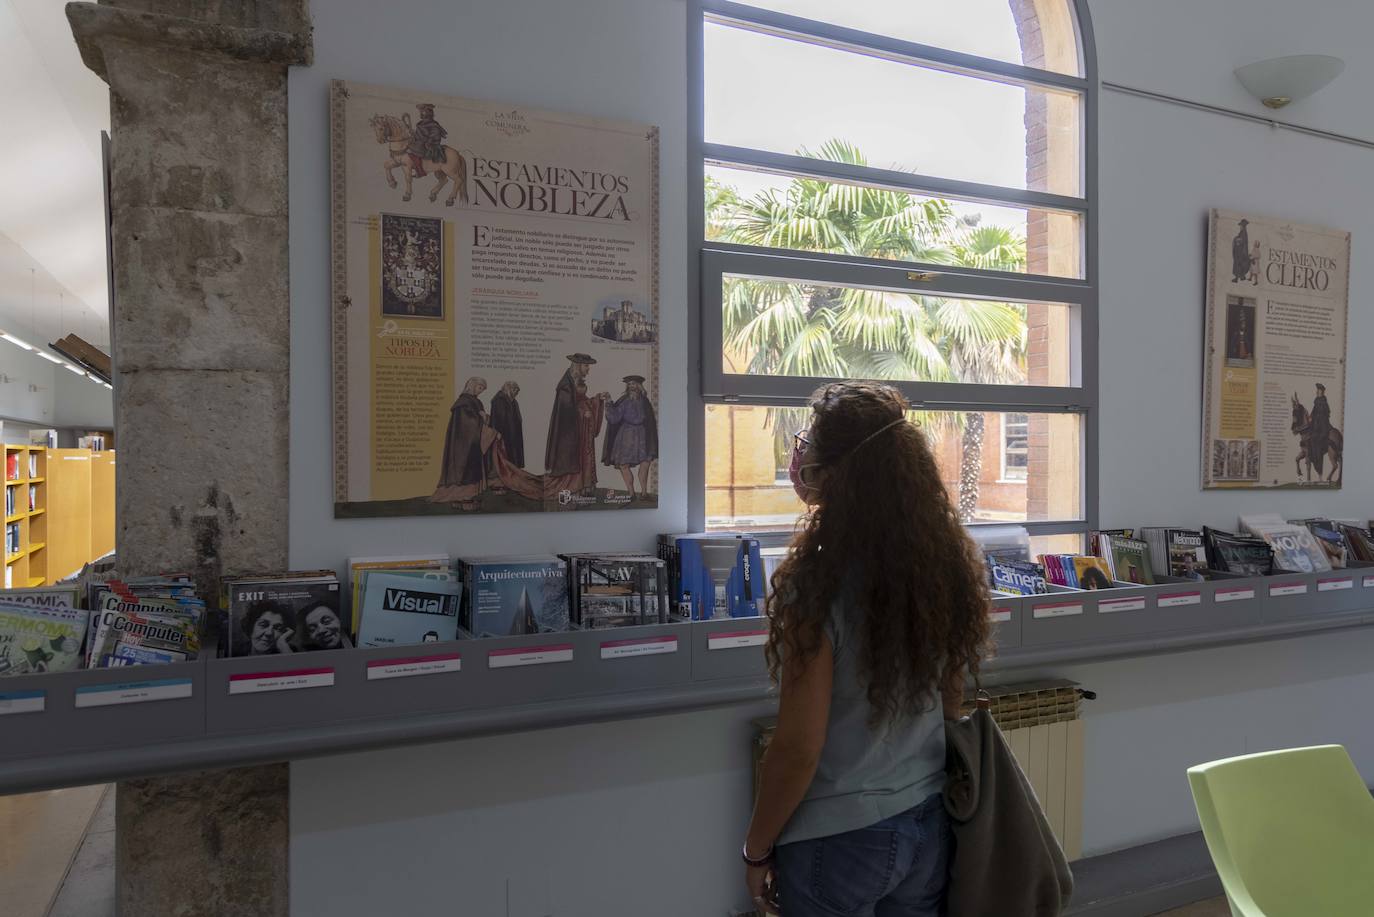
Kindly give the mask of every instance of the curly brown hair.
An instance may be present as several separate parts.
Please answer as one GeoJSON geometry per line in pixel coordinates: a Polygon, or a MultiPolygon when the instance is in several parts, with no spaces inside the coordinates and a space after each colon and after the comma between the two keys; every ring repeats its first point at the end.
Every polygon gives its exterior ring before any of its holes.
{"type": "Polygon", "coordinates": [[[811,397],[812,417],[806,462],[818,465],[820,504],[801,520],[787,557],[773,576],[769,601],[770,635],[766,653],[770,674],[776,683],[786,660],[809,659],[820,649],[826,617],[839,599],[857,643],[860,674],[877,724],[937,706],[941,687],[978,670],[988,636],[988,600],[980,555],[958,519],[925,436],[915,423],[900,423],[908,404],[894,387],[874,382],[853,381],[824,385],[811,397]]]}

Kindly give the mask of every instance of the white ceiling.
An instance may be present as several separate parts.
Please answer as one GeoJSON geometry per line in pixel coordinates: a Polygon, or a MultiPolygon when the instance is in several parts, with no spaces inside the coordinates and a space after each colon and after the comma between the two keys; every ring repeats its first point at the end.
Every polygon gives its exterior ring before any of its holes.
{"type": "MultiPolygon", "coordinates": [[[[0,0],[0,126],[0,232],[18,244],[86,309],[85,315],[68,300],[62,325],[97,344],[107,342],[107,288],[100,132],[109,128],[109,105],[106,85],[83,65],[66,21],[63,0],[0,0]]],[[[30,302],[30,290],[0,289],[0,300],[30,302]]]]}

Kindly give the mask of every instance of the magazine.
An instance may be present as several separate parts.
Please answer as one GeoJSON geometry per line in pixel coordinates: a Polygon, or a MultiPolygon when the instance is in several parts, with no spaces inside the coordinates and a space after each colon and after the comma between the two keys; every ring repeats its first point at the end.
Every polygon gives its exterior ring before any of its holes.
{"type": "Polygon", "coordinates": [[[46,608],[76,608],[79,603],[79,589],[74,585],[60,585],[43,587],[5,590],[0,592],[0,604],[17,605],[27,605],[46,608]]]}
{"type": "Polygon", "coordinates": [[[569,629],[570,617],[567,563],[555,555],[484,558],[470,558],[462,561],[463,599],[461,623],[475,638],[565,631],[569,629]]]}
{"type": "Polygon", "coordinates": [[[121,645],[144,646],[176,656],[171,661],[190,661],[199,657],[201,627],[204,616],[204,604],[195,599],[140,598],[109,592],[102,594],[100,609],[90,615],[95,624],[86,651],[87,667],[99,668],[122,664],[115,652],[121,645]]]}
{"type": "Polygon", "coordinates": [[[729,618],[756,617],[765,614],[767,579],[765,575],[761,544],[756,537],[737,533],[714,534],[695,533],[659,536],[658,554],[668,565],[668,594],[674,601],[675,610],[690,607],[690,612],[678,616],[701,620],[713,617],[714,609],[714,583],[706,559],[712,546],[727,547],[734,543],[734,559],[726,586],[729,618]]]}
{"type": "Polygon", "coordinates": [[[303,571],[297,574],[275,578],[234,578],[225,587],[228,616],[226,647],[230,656],[271,655],[290,652],[351,648],[353,644],[340,610],[340,584],[333,572],[303,571]]]}
{"type": "Polygon", "coordinates": [[[359,645],[372,647],[406,645],[457,640],[460,584],[452,574],[444,571],[410,570],[374,570],[365,571],[361,579],[362,597],[359,645]]]}
{"type": "Polygon", "coordinates": [[[1209,563],[1213,569],[1243,575],[1269,575],[1273,569],[1273,552],[1268,542],[1261,538],[1235,534],[1204,526],[1204,533],[1209,563]]]}
{"type": "Polygon", "coordinates": [[[1264,537],[1274,551],[1274,567],[1278,570],[1307,573],[1329,571],[1331,567],[1326,552],[1318,543],[1312,532],[1303,526],[1286,524],[1268,529],[1264,537]]]}
{"type": "Polygon", "coordinates": [[[1329,519],[1319,517],[1315,518],[1290,520],[1290,524],[1304,526],[1312,533],[1318,544],[1325,551],[1328,562],[1333,570],[1347,567],[1350,552],[1346,539],[1335,522],[1329,519]]]}
{"type": "Polygon", "coordinates": [[[74,609],[47,609],[26,605],[0,604],[0,676],[72,671],[82,667],[82,649],[87,611],[74,609]]]}
{"type": "Polygon", "coordinates": [[[1044,569],[1041,565],[1029,562],[1014,561],[992,563],[992,581],[994,590],[1015,595],[1035,595],[1047,593],[1047,583],[1044,569]]]}
{"type": "Polygon", "coordinates": [[[350,588],[349,611],[349,631],[354,634],[358,633],[361,615],[362,577],[365,572],[371,570],[392,570],[409,569],[442,571],[449,570],[451,565],[450,555],[445,554],[420,554],[416,555],[357,557],[348,558],[348,580],[350,588]]]}
{"type": "Polygon", "coordinates": [[[1111,574],[1104,560],[1098,557],[1078,555],[1071,558],[1078,587],[1087,590],[1109,589],[1114,587],[1111,574]]]}
{"type": "Polygon", "coordinates": [[[199,656],[199,618],[188,612],[165,614],[140,612],[126,608],[112,613],[107,622],[102,622],[100,641],[92,654],[93,668],[116,667],[144,663],[167,663],[193,661],[199,656]]]}
{"type": "Polygon", "coordinates": [[[1202,532],[1190,529],[1163,527],[1147,527],[1140,530],[1142,539],[1147,542],[1149,554],[1155,575],[1194,580],[1205,580],[1208,561],[1202,532]]]}
{"type": "Polygon", "coordinates": [[[1344,538],[1353,559],[1362,563],[1374,563],[1374,541],[1369,530],[1357,525],[1353,525],[1345,523],[1337,523],[1338,528],[1344,538]]]}
{"type": "Polygon", "coordinates": [[[1150,557],[1149,545],[1143,540],[1120,534],[1119,532],[1103,532],[1100,542],[1100,556],[1107,560],[1112,577],[1115,581],[1136,584],[1151,585],[1155,583],[1150,557]]]}
{"type": "Polygon", "coordinates": [[[627,554],[563,555],[569,566],[569,585],[572,609],[577,625],[586,628],[600,628],[665,623],[669,620],[666,564],[662,559],[645,555],[627,554]]]}

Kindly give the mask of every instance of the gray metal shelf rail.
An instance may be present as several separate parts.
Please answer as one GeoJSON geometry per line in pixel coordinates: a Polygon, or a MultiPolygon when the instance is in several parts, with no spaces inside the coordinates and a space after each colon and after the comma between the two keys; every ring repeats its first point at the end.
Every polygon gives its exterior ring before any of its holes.
{"type": "MultiPolygon", "coordinates": [[[[15,677],[0,680],[0,794],[195,769],[251,764],[382,747],[673,712],[764,700],[768,694],[761,647],[766,632],[759,618],[380,648],[15,677]]],[[[1333,572],[1124,587],[1102,592],[1057,591],[1045,596],[996,598],[993,607],[999,653],[987,666],[990,675],[1030,666],[1166,652],[1374,624],[1374,568],[1357,568],[1333,572]]]]}

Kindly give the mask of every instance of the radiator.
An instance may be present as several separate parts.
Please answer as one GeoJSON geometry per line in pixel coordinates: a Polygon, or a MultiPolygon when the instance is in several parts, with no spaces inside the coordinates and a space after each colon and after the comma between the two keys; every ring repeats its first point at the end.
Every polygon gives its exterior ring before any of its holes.
{"type": "Polygon", "coordinates": [[[1077,860],[1082,854],[1084,736],[1080,695],[1075,684],[1066,680],[994,687],[986,689],[991,698],[991,712],[1026,775],[1054,833],[1069,860],[1077,860]]]}
{"type": "MultiPolygon", "coordinates": [[[[1077,860],[1082,854],[1084,732],[1081,716],[1081,696],[1076,683],[1059,680],[985,688],[991,700],[990,711],[1023,769],[1055,835],[1069,860],[1077,860]]],[[[758,765],[771,738],[776,719],[769,717],[756,720],[753,746],[755,788],[759,775],[758,765]]]]}

